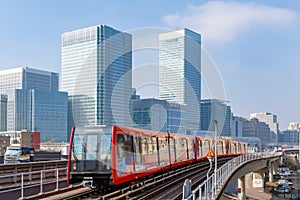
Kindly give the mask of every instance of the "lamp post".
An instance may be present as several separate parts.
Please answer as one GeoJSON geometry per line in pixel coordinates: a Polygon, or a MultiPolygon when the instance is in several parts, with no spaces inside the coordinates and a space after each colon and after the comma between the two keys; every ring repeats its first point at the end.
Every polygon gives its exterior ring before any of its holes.
{"type": "Polygon", "coordinates": [[[215,192],[216,194],[217,182],[217,152],[218,154],[217,147],[217,143],[218,145],[217,141],[218,127],[218,121],[216,120],[214,120],[215,130],[215,138],[214,136],[215,144],[215,164],[214,175],[215,179],[214,177],[215,181],[214,179],[215,192]]]}

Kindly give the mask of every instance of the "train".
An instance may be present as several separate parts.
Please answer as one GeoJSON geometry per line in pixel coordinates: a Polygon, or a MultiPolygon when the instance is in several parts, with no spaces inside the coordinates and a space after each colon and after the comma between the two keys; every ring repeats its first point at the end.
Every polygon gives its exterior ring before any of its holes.
{"type": "MultiPolygon", "coordinates": [[[[68,157],[68,165],[67,180],[69,184],[80,182],[87,186],[110,186],[115,185],[130,184],[147,177],[180,167],[207,160],[206,156],[208,151],[215,148],[215,143],[213,138],[207,138],[199,136],[194,136],[166,133],[119,126],[105,127],[107,126],[93,126],[89,127],[73,127],[70,138],[70,147],[68,157]]],[[[229,157],[238,156],[247,153],[247,143],[234,141],[229,139],[218,139],[216,143],[217,144],[216,153],[218,157],[229,157]]]]}

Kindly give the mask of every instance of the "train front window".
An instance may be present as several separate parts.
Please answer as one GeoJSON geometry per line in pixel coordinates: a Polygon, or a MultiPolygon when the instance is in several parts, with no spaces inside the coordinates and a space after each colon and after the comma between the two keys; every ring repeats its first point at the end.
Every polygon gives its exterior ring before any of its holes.
{"type": "Polygon", "coordinates": [[[106,132],[102,129],[98,127],[92,128],[79,128],[75,129],[73,141],[72,154],[72,160],[77,161],[77,169],[79,170],[80,166],[87,170],[97,170],[101,171],[105,170],[109,170],[111,165],[111,133],[106,132]]]}

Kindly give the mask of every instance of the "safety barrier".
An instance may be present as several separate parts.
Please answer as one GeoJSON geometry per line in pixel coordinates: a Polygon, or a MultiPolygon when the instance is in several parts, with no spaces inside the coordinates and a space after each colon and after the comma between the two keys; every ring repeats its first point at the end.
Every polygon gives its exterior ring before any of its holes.
{"type": "Polygon", "coordinates": [[[5,193],[11,192],[14,191],[21,191],[21,195],[19,199],[24,199],[24,190],[28,188],[39,187],[39,193],[42,194],[43,192],[43,187],[45,184],[56,183],[56,190],[60,189],[59,188],[59,181],[67,179],[66,178],[66,176],[67,168],[55,168],[57,169],[52,169],[36,171],[32,172],[25,172],[0,176],[0,181],[3,180],[10,181],[11,180],[15,182],[14,188],[3,190],[0,191],[0,196],[5,193]]]}
{"type": "Polygon", "coordinates": [[[247,162],[254,160],[274,157],[281,156],[281,153],[264,152],[260,153],[246,154],[232,159],[218,169],[217,168],[217,172],[208,177],[208,179],[197,187],[196,189],[192,191],[191,189],[191,185],[192,185],[190,180],[186,180],[183,186],[183,199],[186,200],[192,200],[190,199],[196,200],[196,198],[207,200],[214,199],[217,194],[218,196],[218,191],[220,191],[231,176],[240,166],[247,162]]]}

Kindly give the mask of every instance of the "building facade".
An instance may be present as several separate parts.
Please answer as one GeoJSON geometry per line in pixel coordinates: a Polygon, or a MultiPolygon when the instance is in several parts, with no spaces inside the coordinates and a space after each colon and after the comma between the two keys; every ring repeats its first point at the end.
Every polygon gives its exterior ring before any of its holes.
{"type": "Polygon", "coordinates": [[[236,138],[237,137],[243,137],[243,119],[241,117],[235,116],[232,115],[230,125],[231,132],[231,136],[236,138]]]}
{"type": "Polygon", "coordinates": [[[41,141],[46,141],[67,142],[67,93],[65,92],[52,91],[42,90],[30,90],[29,93],[30,98],[30,102],[29,111],[30,109],[29,118],[29,126],[30,124],[29,130],[41,132],[41,141]]]}
{"type": "Polygon", "coordinates": [[[68,132],[69,134],[73,125],[79,126],[92,125],[130,125],[130,120],[129,107],[132,88],[132,36],[127,33],[119,31],[104,25],[99,25],[72,31],[66,32],[62,34],[62,90],[68,92],[68,132]]]}
{"type": "Polygon", "coordinates": [[[271,140],[272,142],[276,142],[277,140],[277,135],[279,132],[279,125],[277,121],[277,115],[271,114],[273,113],[264,112],[260,112],[258,113],[251,113],[250,115],[250,119],[255,118],[257,118],[260,122],[264,122],[265,123],[269,126],[271,133],[271,140]]]}
{"type": "Polygon", "coordinates": [[[158,131],[162,132],[179,133],[185,133],[186,129],[185,119],[182,117],[182,113],[184,113],[184,106],[174,103],[170,103],[164,100],[152,99],[137,99],[132,101],[132,116],[133,122],[135,127],[143,129],[158,131]]]}
{"type": "Polygon", "coordinates": [[[10,138],[11,137],[7,136],[0,135],[0,156],[4,156],[6,150],[9,145],[10,147],[10,138]]]}
{"type": "Polygon", "coordinates": [[[58,141],[66,141],[67,137],[66,136],[67,131],[66,127],[67,121],[67,116],[66,112],[67,108],[67,96],[65,92],[58,92],[59,84],[58,73],[34,69],[27,67],[16,68],[0,71],[0,93],[7,94],[7,111],[6,120],[7,131],[18,131],[25,130],[41,132],[41,137],[42,141],[46,141],[49,138],[54,138],[58,141]],[[48,115],[50,110],[55,113],[58,117],[48,115]],[[43,121],[46,123],[41,123],[43,121]]]}
{"type": "Polygon", "coordinates": [[[7,129],[7,95],[1,94],[0,95],[0,131],[6,131],[7,129]]]}
{"type": "Polygon", "coordinates": [[[190,30],[186,29],[179,29],[179,30],[162,33],[159,36],[159,99],[168,101],[173,103],[177,103],[186,106],[186,116],[183,116],[186,120],[187,133],[194,134],[200,131],[200,112],[201,90],[201,35],[190,30]]]}
{"type": "Polygon", "coordinates": [[[215,130],[215,126],[214,121],[217,120],[218,126],[218,134],[221,136],[231,136],[230,128],[231,114],[231,109],[227,101],[215,99],[209,99],[205,100],[201,100],[201,115],[200,113],[201,119],[201,130],[204,131],[210,131],[214,132],[215,130]]]}
{"type": "Polygon", "coordinates": [[[279,133],[278,134],[278,143],[285,144],[290,144],[297,145],[298,147],[299,143],[299,137],[300,131],[295,129],[293,130],[286,130],[279,133]]]}

